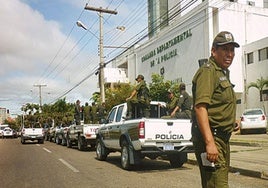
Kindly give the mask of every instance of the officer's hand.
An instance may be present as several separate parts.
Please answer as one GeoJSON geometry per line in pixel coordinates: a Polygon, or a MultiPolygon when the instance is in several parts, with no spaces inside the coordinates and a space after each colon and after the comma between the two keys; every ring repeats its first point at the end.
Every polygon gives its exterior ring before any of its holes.
{"type": "Polygon", "coordinates": [[[218,158],[219,153],[214,141],[212,143],[208,143],[206,146],[207,158],[210,162],[215,162],[219,159],[218,158]]]}
{"type": "Polygon", "coordinates": [[[240,124],[239,120],[236,120],[234,127],[234,131],[238,131],[240,128],[240,124]]]}

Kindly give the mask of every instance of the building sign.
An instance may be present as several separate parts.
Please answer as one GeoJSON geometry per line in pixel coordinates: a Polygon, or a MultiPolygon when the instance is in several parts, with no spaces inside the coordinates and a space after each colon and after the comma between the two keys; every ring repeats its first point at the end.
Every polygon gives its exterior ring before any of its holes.
{"type": "Polygon", "coordinates": [[[141,57],[141,62],[143,63],[149,61],[150,61],[150,66],[152,67],[156,65],[164,62],[168,60],[177,56],[178,54],[178,52],[176,48],[170,48],[172,47],[186,39],[192,36],[191,29],[188,30],[176,36],[170,40],[162,44],[141,57]]]}

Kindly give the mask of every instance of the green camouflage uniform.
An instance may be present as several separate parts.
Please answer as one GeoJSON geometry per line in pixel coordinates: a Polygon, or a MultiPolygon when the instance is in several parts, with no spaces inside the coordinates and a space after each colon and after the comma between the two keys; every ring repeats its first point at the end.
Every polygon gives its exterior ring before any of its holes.
{"type": "Polygon", "coordinates": [[[172,111],[173,112],[177,105],[179,101],[179,100],[175,95],[174,93],[172,97],[173,98],[171,98],[169,103],[166,104],[167,112],[168,110],[168,114],[167,116],[163,116],[160,118],[167,119],[172,118],[171,115],[172,111]]]}
{"type": "Polygon", "coordinates": [[[84,124],[89,124],[90,122],[90,120],[91,116],[90,118],[91,114],[91,106],[87,105],[85,105],[83,113],[84,113],[84,117],[83,115],[84,119],[84,124]]]}
{"type": "Polygon", "coordinates": [[[98,107],[94,104],[92,104],[91,109],[91,120],[93,124],[94,124],[98,123],[97,108],[98,107]]]}
{"type": "Polygon", "coordinates": [[[208,171],[202,166],[201,157],[200,158],[201,153],[206,152],[206,148],[201,134],[198,128],[198,125],[194,111],[193,112],[192,136],[196,157],[199,164],[203,188],[208,187],[215,187],[228,188],[228,174],[230,162],[230,155],[229,140],[234,127],[236,112],[236,97],[231,83],[229,79],[229,70],[224,71],[215,63],[214,58],[210,57],[209,62],[205,64],[198,70],[193,79],[193,85],[192,89],[194,106],[195,105],[203,103],[207,104],[207,108],[210,127],[219,153],[218,160],[215,164],[217,170],[213,171],[208,171]]]}
{"type": "Polygon", "coordinates": [[[135,88],[135,89],[137,92],[136,96],[131,99],[127,101],[127,104],[128,114],[132,114],[133,111],[135,106],[137,106],[142,107],[145,112],[144,112],[146,117],[150,116],[149,115],[150,102],[149,98],[145,98],[142,93],[147,86],[146,87],[146,82],[143,80],[141,80],[137,85],[135,88]]]}
{"type": "Polygon", "coordinates": [[[168,108],[169,116],[171,114],[177,105],[179,100],[173,93],[172,99],[171,97],[170,101],[166,106],[167,110],[168,108]]]}
{"type": "Polygon", "coordinates": [[[178,112],[176,112],[175,117],[179,119],[191,119],[192,102],[192,98],[189,95],[185,90],[182,90],[180,94],[179,100],[177,104],[178,107],[179,105],[180,111],[178,112]]]}

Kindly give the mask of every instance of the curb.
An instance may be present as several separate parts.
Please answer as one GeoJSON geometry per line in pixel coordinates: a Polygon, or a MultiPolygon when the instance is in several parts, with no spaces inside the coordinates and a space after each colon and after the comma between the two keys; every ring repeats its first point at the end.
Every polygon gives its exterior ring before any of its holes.
{"type": "Polygon", "coordinates": [[[262,173],[258,171],[251,170],[239,168],[230,166],[229,172],[240,175],[249,176],[249,177],[262,178],[262,173]]]}
{"type": "Polygon", "coordinates": [[[232,139],[234,140],[230,140],[230,145],[246,146],[258,147],[263,146],[268,146],[268,141],[264,140],[266,141],[259,140],[261,141],[251,140],[246,140],[248,141],[242,140],[236,140],[232,139]]]}
{"type": "MultiPolygon", "coordinates": [[[[257,178],[264,179],[268,180],[268,173],[264,172],[264,171],[262,172],[251,170],[239,168],[230,166],[229,172],[239,175],[241,175],[257,178]]],[[[197,161],[192,159],[188,159],[187,163],[190,164],[194,165],[198,165],[197,161]]]]}

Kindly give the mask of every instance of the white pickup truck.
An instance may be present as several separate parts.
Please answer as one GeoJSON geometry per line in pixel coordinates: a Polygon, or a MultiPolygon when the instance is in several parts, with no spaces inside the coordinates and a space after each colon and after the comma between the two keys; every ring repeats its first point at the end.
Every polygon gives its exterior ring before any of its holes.
{"type": "Polygon", "coordinates": [[[32,141],[37,140],[39,144],[43,144],[44,142],[44,137],[45,135],[44,130],[43,128],[38,125],[40,124],[34,124],[30,126],[23,126],[21,130],[21,143],[24,144],[25,144],[26,140],[30,140],[32,141]]]}
{"type": "Polygon", "coordinates": [[[141,159],[147,157],[151,159],[156,159],[159,155],[164,159],[168,159],[172,167],[181,167],[187,160],[187,153],[193,152],[193,146],[191,140],[191,123],[189,119],[161,119],[160,116],[166,115],[166,111],[163,107],[166,103],[155,101],[151,102],[150,118],[143,118],[126,120],[127,107],[126,103],[121,104],[113,107],[108,116],[107,123],[100,126],[97,133],[96,150],[97,159],[105,161],[109,153],[114,152],[121,152],[121,162],[122,168],[128,170],[132,168],[132,167],[141,163],[141,159]]]}
{"type": "Polygon", "coordinates": [[[66,135],[66,144],[68,148],[71,148],[73,146],[77,146],[80,151],[82,151],[86,149],[89,145],[91,148],[95,148],[96,144],[96,132],[99,127],[99,124],[84,124],[82,121],[81,125],[79,125],[73,124],[68,127],[66,135]]]}

